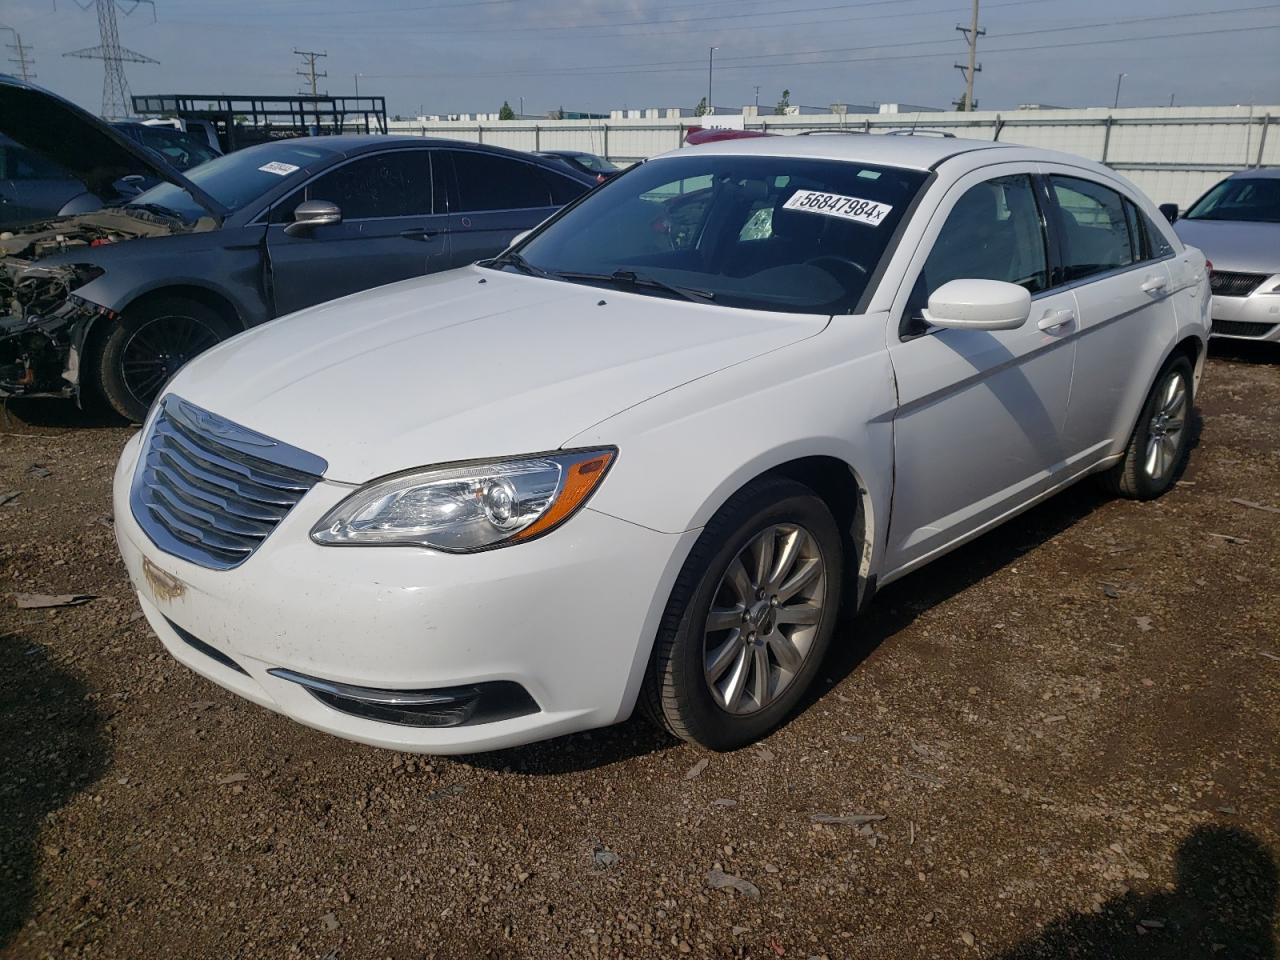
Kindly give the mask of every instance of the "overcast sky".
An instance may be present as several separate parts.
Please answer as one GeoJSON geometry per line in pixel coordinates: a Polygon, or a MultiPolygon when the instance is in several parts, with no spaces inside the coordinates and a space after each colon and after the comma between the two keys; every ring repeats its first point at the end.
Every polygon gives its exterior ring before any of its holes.
{"type": "MultiPolygon", "coordinates": [[[[350,94],[358,72],[361,94],[384,94],[391,114],[497,111],[504,99],[534,115],[556,108],[602,111],[621,106],[694,106],[706,92],[708,46],[716,45],[713,103],[734,108],[755,101],[771,106],[786,86],[794,104],[901,102],[946,107],[964,88],[956,63],[965,57],[964,41],[954,26],[970,17],[968,0],[401,0],[156,0],[156,9],[120,0],[119,30],[122,44],[161,62],[126,66],[133,93],[291,93],[302,89],[294,47],[328,52],[321,91],[350,94]]],[[[982,0],[978,107],[1000,109],[1032,101],[1064,106],[1111,105],[1119,72],[1126,72],[1120,105],[1203,104],[1280,103],[1280,3],[1242,0],[982,0]]],[[[16,28],[34,52],[37,81],[97,112],[101,101],[102,63],[61,57],[61,53],[99,43],[96,16],[72,0],[2,0],[0,23],[16,28]]]]}

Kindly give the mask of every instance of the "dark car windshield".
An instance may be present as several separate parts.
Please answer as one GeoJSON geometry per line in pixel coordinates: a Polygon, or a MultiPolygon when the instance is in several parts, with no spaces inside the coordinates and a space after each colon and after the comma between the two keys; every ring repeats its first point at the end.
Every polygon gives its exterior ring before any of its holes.
{"type": "Polygon", "coordinates": [[[681,296],[722,305],[783,312],[848,313],[857,304],[907,207],[925,179],[924,173],[858,163],[804,158],[698,154],[651,161],[603,185],[519,249],[519,256],[505,268],[551,275],[575,282],[611,285],[654,296],[681,296]]]}
{"type": "Polygon", "coordinates": [[[578,163],[593,172],[606,173],[616,172],[619,168],[607,160],[592,154],[584,154],[571,154],[570,159],[578,163]]]}
{"type": "Polygon", "coordinates": [[[186,132],[172,128],[139,125],[137,132],[142,144],[159,153],[173,166],[180,171],[185,171],[216,158],[219,154],[186,132]]]}
{"type": "Polygon", "coordinates": [[[1186,214],[1185,219],[1196,220],[1241,221],[1273,223],[1280,223],[1280,178],[1254,178],[1243,177],[1224,180],[1208,191],[1186,214]]]}
{"type": "MultiPolygon", "coordinates": [[[[187,178],[233,212],[252,202],[297,172],[333,154],[330,149],[315,145],[313,141],[300,139],[259,146],[227,154],[193,168],[186,174],[187,178]]],[[[206,210],[182,188],[168,183],[162,183],[134,198],[132,205],[161,207],[189,221],[193,221],[207,214],[206,210]]]]}

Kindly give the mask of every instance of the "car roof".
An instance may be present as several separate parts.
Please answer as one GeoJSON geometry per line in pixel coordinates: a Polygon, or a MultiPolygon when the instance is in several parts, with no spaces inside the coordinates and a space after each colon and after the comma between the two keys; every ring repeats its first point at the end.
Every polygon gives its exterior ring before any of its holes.
{"type": "Polygon", "coordinates": [[[1280,179],[1280,167],[1257,167],[1255,168],[1249,168],[1235,172],[1231,175],[1230,179],[1280,179]]]}
{"type": "Polygon", "coordinates": [[[1028,148],[984,141],[928,136],[895,136],[855,133],[841,135],[812,136],[788,135],[724,140],[686,147],[670,152],[666,156],[696,152],[708,154],[800,157],[861,162],[926,171],[957,155],[986,150],[1024,150],[1028,148]]]}

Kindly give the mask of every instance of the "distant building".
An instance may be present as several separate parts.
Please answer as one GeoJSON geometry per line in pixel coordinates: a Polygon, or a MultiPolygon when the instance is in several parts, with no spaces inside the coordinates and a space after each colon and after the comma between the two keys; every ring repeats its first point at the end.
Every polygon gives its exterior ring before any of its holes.
{"type": "Polygon", "coordinates": [[[879,114],[917,113],[926,112],[947,112],[940,108],[919,105],[903,103],[880,103],[878,109],[879,114]]]}

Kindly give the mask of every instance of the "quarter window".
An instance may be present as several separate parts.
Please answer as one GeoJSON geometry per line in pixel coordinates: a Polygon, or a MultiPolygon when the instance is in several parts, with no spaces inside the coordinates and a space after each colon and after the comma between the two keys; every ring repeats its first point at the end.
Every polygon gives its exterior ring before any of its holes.
{"type": "Polygon", "coordinates": [[[553,206],[551,190],[541,171],[533,165],[505,157],[479,152],[452,151],[461,212],[479,212],[497,210],[543,208],[553,206]]]}
{"type": "Polygon", "coordinates": [[[913,291],[912,307],[917,309],[926,305],[930,294],[945,283],[958,279],[989,279],[1015,283],[1035,293],[1048,288],[1048,262],[1044,226],[1030,175],[1020,174],[993,179],[971,187],[961,196],[947,217],[913,291]]]}
{"type": "Polygon", "coordinates": [[[1050,183],[1061,214],[1063,249],[1064,279],[1068,282],[1130,265],[1141,259],[1140,248],[1135,240],[1125,209],[1125,201],[1118,192],[1091,181],[1078,178],[1052,175],[1050,183]]]}

